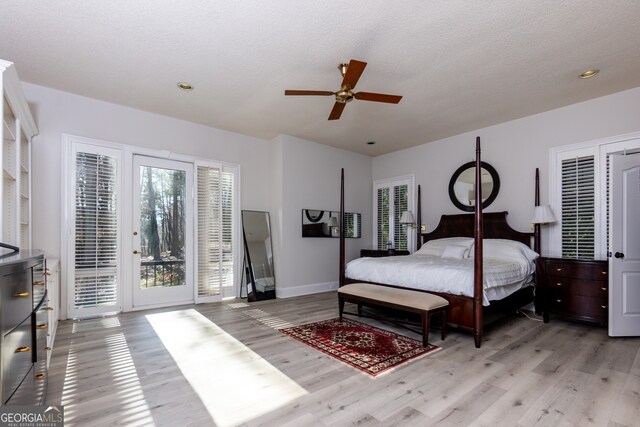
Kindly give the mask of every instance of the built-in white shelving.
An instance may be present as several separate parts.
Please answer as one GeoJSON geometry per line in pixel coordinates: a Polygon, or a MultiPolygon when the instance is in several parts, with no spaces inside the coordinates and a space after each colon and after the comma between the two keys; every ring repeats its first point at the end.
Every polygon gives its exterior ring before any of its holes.
{"type": "Polygon", "coordinates": [[[2,184],[0,188],[0,198],[2,205],[0,212],[0,241],[23,249],[31,248],[31,148],[31,138],[37,134],[37,128],[23,94],[16,70],[12,63],[0,59],[0,87],[2,95],[2,110],[0,111],[2,118],[1,136],[2,144],[0,163],[2,167],[2,184]]]}

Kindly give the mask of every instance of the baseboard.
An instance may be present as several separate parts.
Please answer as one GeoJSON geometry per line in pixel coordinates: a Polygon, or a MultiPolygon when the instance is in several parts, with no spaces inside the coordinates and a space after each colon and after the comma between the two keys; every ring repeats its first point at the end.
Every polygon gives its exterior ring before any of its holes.
{"type": "Polygon", "coordinates": [[[277,298],[287,298],[307,295],[319,293],[326,292],[338,289],[338,282],[328,282],[324,283],[318,283],[314,284],[291,287],[281,288],[276,287],[276,294],[277,298]]]}

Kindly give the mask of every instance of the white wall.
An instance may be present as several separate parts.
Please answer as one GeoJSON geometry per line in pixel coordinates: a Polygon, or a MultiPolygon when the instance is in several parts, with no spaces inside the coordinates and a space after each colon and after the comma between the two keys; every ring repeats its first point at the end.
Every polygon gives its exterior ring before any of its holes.
{"type": "Polygon", "coordinates": [[[242,135],[92,99],[30,84],[23,84],[25,94],[41,132],[33,141],[32,159],[33,181],[33,245],[52,257],[60,257],[61,249],[60,227],[61,221],[61,137],[63,133],[177,153],[240,164],[241,168],[241,205],[243,209],[269,210],[270,173],[271,169],[268,164],[269,152],[269,141],[242,135]]]}
{"type": "MultiPolygon", "coordinates": [[[[540,169],[541,204],[549,203],[549,147],[588,141],[640,131],[640,87],[626,91],[515,120],[373,158],[373,180],[414,173],[416,177],[416,185],[422,185],[422,222],[426,223],[428,231],[434,230],[441,214],[461,213],[451,202],[448,195],[448,182],[453,173],[461,164],[475,159],[475,138],[480,135],[482,147],[482,159],[495,167],[500,176],[501,184],[499,195],[487,211],[509,211],[508,221],[513,228],[523,231],[529,231],[534,202],[534,176],[536,167],[540,169]]],[[[544,254],[548,253],[548,232],[543,228],[542,242],[544,254]]]]}
{"type": "Polygon", "coordinates": [[[302,209],[315,209],[339,211],[340,203],[340,169],[345,168],[345,211],[363,214],[362,222],[363,234],[360,239],[346,239],[346,254],[348,260],[358,257],[361,248],[370,246],[372,227],[372,200],[371,157],[342,150],[289,136],[280,136],[272,141],[272,163],[279,176],[273,181],[276,188],[272,189],[275,205],[272,209],[275,217],[273,223],[277,238],[274,239],[276,260],[277,296],[284,297],[319,292],[336,288],[339,276],[339,238],[301,238],[302,209]]]}

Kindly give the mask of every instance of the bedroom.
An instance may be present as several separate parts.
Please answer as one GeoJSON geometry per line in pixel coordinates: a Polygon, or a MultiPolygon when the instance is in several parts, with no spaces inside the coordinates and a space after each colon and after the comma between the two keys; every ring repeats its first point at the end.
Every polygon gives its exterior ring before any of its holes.
{"type": "MultiPolygon", "coordinates": [[[[270,211],[275,232],[274,247],[279,296],[285,304],[288,298],[335,289],[338,275],[337,239],[300,239],[300,210],[306,208],[338,209],[339,169],[344,166],[347,177],[348,210],[363,213],[363,237],[347,241],[348,258],[356,258],[360,249],[373,247],[373,181],[412,173],[424,193],[423,219],[431,231],[442,213],[458,213],[445,192],[449,177],[459,165],[472,159],[475,135],[483,136],[483,157],[499,171],[503,186],[490,211],[508,210],[510,223],[517,230],[529,231],[534,169],[541,168],[541,201],[550,203],[549,148],[584,143],[640,131],[640,81],[634,72],[635,50],[624,51],[624,42],[610,52],[559,71],[557,62],[538,57],[538,70],[522,80],[535,81],[545,73],[560,74],[567,84],[559,104],[538,110],[533,98],[513,98],[511,107],[530,108],[528,112],[493,122],[481,122],[492,97],[475,111],[460,111],[452,121],[463,125],[455,133],[408,138],[422,142],[415,147],[393,150],[399,129],[382,132],[394,121],[403,126],[423,120],[420,109],[393,110],[412,104],[409,82],[429,86],[428,73],[414,70],[404,83],[396,55],[411,63],[408,53],[375,53],[371,45],[384,45],[384,40],[367,41],[378,33],[383,11],[417,26],[410,10],[389,12],[379,6],[367,12],[368,32],[349,27],[319,43],[313,53],[293,36],[301,31],[302,21],[290,27],[281,37],[290,39],[286,54],[278,50],[264,74],[271,77],[262,84],[274,93],[268,104],[252,104],[249,89],[239,92],[249,106],[239,120],[261,123],[260,113],[277,106],[303,124],[326,127],[331,102],[321,98],[292,100],[281,95],[285,88],[331,89],[340,82],[336,64],[354,57],[370,62],[360,84],[361,88],[405,95],[399,106],[370,106],[353,101],[337,125],[346,133],[366,118],[379,122],[378,133],[362,131],[351,138],[358,145],[351,151],[320,144],[318,140],[284,135],[264,139],[222,130],[222,126],[194,124],[199,119],[183,120],[151,113],[152,109],[128,104],[145,86],[145,73],[154,73],[141,64],[142,77],[126,77],[135,63],[133,55],[120,62],[100,56],[101,70],[84,73],[67,90],[57,86],[61,82],[39,83],[39,76],[58,76],[90,65],[94,59],[69,59],[72,52],[55,50],[54,32],[43,34],[33,30],[34,42],[16,27],[44,28],[56,13],[73,14],[37,2],[32,6],[3,4],[1,58],[15,62],[40,132],[33,142],[33,245],[59,259],[62,254],[62,135],[76,135],[94,139],[230,162],[241,165],[241,208],[270,211]],[[74,85],[90,87],[99,75],[109,79],[101,95],[70,89],[74,85]],[[582,81],[574,76],[593,63],[602,68],[600,76],[582,81]],[[121,102],[110,99],[109,93],[121,84],[127,85],[121,102]],[[373,148],[389,151],[375,155],[365,143],[373,138],[378,142],[373,148]],[[42,59],[33,66],[22,57],[31,54],[42,59]],[[342,46],[339,38],[354,38],[342,46]],[[610,64],[607,71],[599,62],[610,64]]],[[[215,74],[216,85],[196,84],[193,93],[173,93],[176,81],[191,77],[179,75],[181,57],[178,52],[164,56],[157,46],[148,47],[147,59],[157,70],[166,66],[170,85],[155,92],[171,92],[160,104],[172,104],[186,112],[194,109],[184,95],[194,97],[202,86],[206,99],[228,84],[236,61],[248,54],[234,50],[241,36],[229,36],[213,52],[226,60],[207,60],[208,74],[215,74]]],[[[635,4],[626,2],[609,19],[596,3],[574,2],[557,19],[566,19],[573,14],[599,16],[603,24],[593,26],[599,40],[606,40],[607,26],[622,27],[639,14],[635,4]]],[[[102,48],[106,55],[117,55],[123,43],[116,43],[108,36],[95,40],[88,34],[79,52],[94,55],[102,48]]],[[[466,90],[459,81],[441,88],[445,94],[422,100],[427,107],[444,102],[446,93],[466,90]]],[[[246,61],[250,64],[264,62],[276,43],[267,43],[259,49],[245,49],[257,57],[246,61]]],[[[286,24],[274,16],[285,10],[259,10],[276,23],[266,30],[272,38],[286,24]]],[[[503,16],[491,10],[477,16],[521,22],[528,16],[503,16]]],[[[76,22],[78,31],[97,24],[86,16],[92,13],[78,6],[86,25],[76,22]]],[[[543,253],[550,253],[550,227],[543,232],[543,253]]],[[[428,71],[443,59],[434,53],[423,66],[428,71]]],[[[221,30],[233,34],[233,25],[216,21],[221,30]]],[[[61,21],[57,29],[65,35],[72,26],[61,21]]],[[[122,31],[133,22],[133,17],[113,28],[122,31]]],[[[469,5],[457,1],[451,15],[469,5]]],[[[149,42],[150,33],[141,33],[138,43],[149,42]]],[[[467,38],[486,36],[479,30],[467,38]]],[[[628,367],[637,375],[637,361],[628,367]]],[[[460,36],[457,47],[470,40],[460,36]]],[[[396,32],[391,40],[405,40],[396,32]]],[[[539,2],[540,10],[553,7],[539,2]]],[[[504,65],[497,60],[491,71],[504,65]]],[[[221,92],[228,103],[233,96],[221,92]]],[[[474,61],[491,62],[488,56],[474,61]]],[[[432,109],[423,116],[435,115],[432,109]]]]}

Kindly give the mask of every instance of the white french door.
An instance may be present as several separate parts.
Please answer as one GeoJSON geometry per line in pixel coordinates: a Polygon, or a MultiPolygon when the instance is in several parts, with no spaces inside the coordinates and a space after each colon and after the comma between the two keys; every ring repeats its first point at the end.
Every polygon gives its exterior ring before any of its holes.
{"type": "Polygon", "coordinates": [[[194,302],[193,211],[193,165],[189,163],[140,155],[133,155],[133,179],[132,228],[130,234],[132,241],[132,304],[134,309],[152,306],[169,305],[194,302]]]}
{"type": "Polygon", "coordinates": [[[609,260],[610,281],[609,296],[609,336],[640,336],[640,223],[638,219],[640,215],[640,153],[631,155],[611,155],[610,192],[610,248],[611,254],[609,260]]]}

